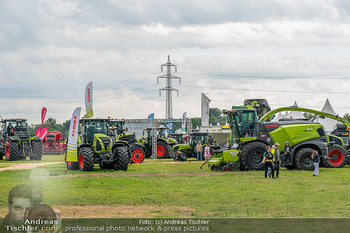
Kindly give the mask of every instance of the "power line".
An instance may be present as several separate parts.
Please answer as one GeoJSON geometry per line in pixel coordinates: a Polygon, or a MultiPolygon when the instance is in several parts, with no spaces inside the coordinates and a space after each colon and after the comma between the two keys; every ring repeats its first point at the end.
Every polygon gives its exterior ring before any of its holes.
{"type": "Polygon", "coordinates": [[[268,76],[248,75],[238,75],[224,74],[204,73],[200,73],[182,72],[178,72],[181,74],[197,75],[206,76],[228,77],[239,78],[250,78],[254,79],[258,78],[275,79],[302,79],[319,80],[317,79],[326,80],[333,80],[331,79],[338,80],[350,80],[350,78],[340,77],[307,77],[287,76],[268,76]]]}
{"type": "MultiPolygon", "coordinates": [[[[210,89],[228,90],[241,91],[248,91],[267,92],[288,93],[299,93],[308,94],[312,93],[325,94],[323,93],[330,94],[340,94],[349,95],[350,93],[350,92],[343,92],[335,91],[337,92],[327,91],[311,91],[293,90],[283,90],[265,89],[258,89],[240,88],[221,87],[210,87],[210,89]]],[[[204,87],[197,86],[187,85],[182,86],[185,88],[192,88],[190,89],[197,88],[202,88],[204,87]]]]}

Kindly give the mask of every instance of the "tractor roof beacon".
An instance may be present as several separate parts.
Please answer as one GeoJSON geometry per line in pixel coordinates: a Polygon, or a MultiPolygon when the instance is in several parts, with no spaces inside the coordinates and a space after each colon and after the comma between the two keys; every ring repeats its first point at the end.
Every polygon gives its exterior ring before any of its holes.
{"type": "Polygon", "coordinates": [[[131,155],[130,147],[127,142],[113,139],[108,134],[110,119],[92,119],[88,118],[79,120],[78,151],[77,158],[79,162],[67,162],[67,168],[70,170],[80,169],[82,171],[92,171],[94,167],[94,164],[99,164],[100,169],[111,168],[115,170],[122,170],[126,171],[128,169],[128,165],[130,161],[131,155]]]}
{"type": "Polygon", "coordinates": [[[5,119],[1,121],[0,143],[0,159],[2,159],[4,155],[8,161],[25,160],[27,156],[32,160],[42,160],[42,142],[40,137],[30,137],[28,130],[28,124],[26,119],[5,119]]]}

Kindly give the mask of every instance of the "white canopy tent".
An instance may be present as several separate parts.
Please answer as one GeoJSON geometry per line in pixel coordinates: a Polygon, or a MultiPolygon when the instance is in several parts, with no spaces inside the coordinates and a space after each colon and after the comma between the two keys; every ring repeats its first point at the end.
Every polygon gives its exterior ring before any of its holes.
{"type": "MultiPolygon", "coordinates": [[[[323,126],[325,130],[327,134],[328,133],[332,132],[338,122],[339,121],[337,121],[333,119],[327,118],[321,119],[323,118],[319,118],[318,121],[323,126]]],[[[338,115],[335,112],[328,99],[327,99],[321,111],[327,113],[335,115],[338,115]]]]}

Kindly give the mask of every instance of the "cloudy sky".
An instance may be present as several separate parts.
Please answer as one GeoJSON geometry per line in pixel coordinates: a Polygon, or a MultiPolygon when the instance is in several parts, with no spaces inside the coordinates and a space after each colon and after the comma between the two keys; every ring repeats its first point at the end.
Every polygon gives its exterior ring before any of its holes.
{"type": "Polygon", "coordinates": [[[299,106],[321,110],[327,98],[340,116],[350,112],[350,65],[350,2],[331,0],[280,1],[276,0],[257,1],[221,0],[127,0],[35,0],[31,1],[13,0],[0,0],[0,114],[3,118],[18,117],[28,118],[30,123],[39,123],[41,108],[45,106],[48,110],[47,117],[55,118],[59,123],[70,118],[74,109],[80,106],[85,114],[84,92],[86,85],[92,80],[94,87],[94,111],[96,117],[133,118],[145,118],[154,111],[156,119],[165,117],[165,92],[160,98],[158,89],[165,87],[165,79],[157,86],[157,76],[163,75],[159,65],[166,63],[169,54],[172,63],[177,65],[178,72],[173,74],[183,79],[180,86],[175,79],[174,84],[181,96],[173,98],[173,118],[180,118],[185,111],[189,117],[200,117],[200,93],[206,93],[211,100],[210,107],[225,108],[242,104],[245,98],[266,98],[272,108],[292,105],[296,100],[299,106]]]}

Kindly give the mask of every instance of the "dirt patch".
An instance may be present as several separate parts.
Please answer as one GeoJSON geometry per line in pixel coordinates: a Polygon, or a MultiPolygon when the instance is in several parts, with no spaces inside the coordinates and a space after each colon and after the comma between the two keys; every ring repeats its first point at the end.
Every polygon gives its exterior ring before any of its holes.
{"type": "Polygon", "coordinates": [[[77,217],[152,217],[159,216],[161,212],[161,214],[166,216],[175,214],[181,216],[191,216],[191,214],[195,212],[195,209],[190,208],[186,207],[170,206],[140,206],[118,205],[113,206],[97,205],[92,206],[61,206],[53,207],[61,211],[62,217],[68,218],[77,217]]]}
{"type": "MultiPolygon", "coordinates": [[[[188,207],[172,206],[149,206],[143,205],[139,206],[121,205],[108,205],[110,206],[102,205],[93,205],[89,206],[51,206],[55,209],[60,210],[62,218],[77,218],[81,217],[90,218],[95,218],[102,217],[100,218],[117,217],[147,217],[168,216],[190,217],[196,210],[188,207]]],[[[0,208],[0,218],[4,218],[8,212],[7,208],[0,208]]]]}
{"type": "Polygon", "coordinates": [[[51,175],[50,177],[95,177],[118,177],[116,176],[125,177],[148,177],[165,176],[169,177],[184,176],[218,176],[226,174],[224,173],[211,173],[183,174],[179,173],[161,174],[129,174],[111,173],[95,173],[91,174],[80,174],[56,175],[51,175]]]}
{"type": "Polygon", "coordinates": [[[38,167],[47,165],[63,163],[61,162],[51,162],[47,163],[25,163],[17,164],[12,166],[1,168],[0,167],[0,172],[2,171],[11,170],[15,170],[32,169],[38,167]]]}

